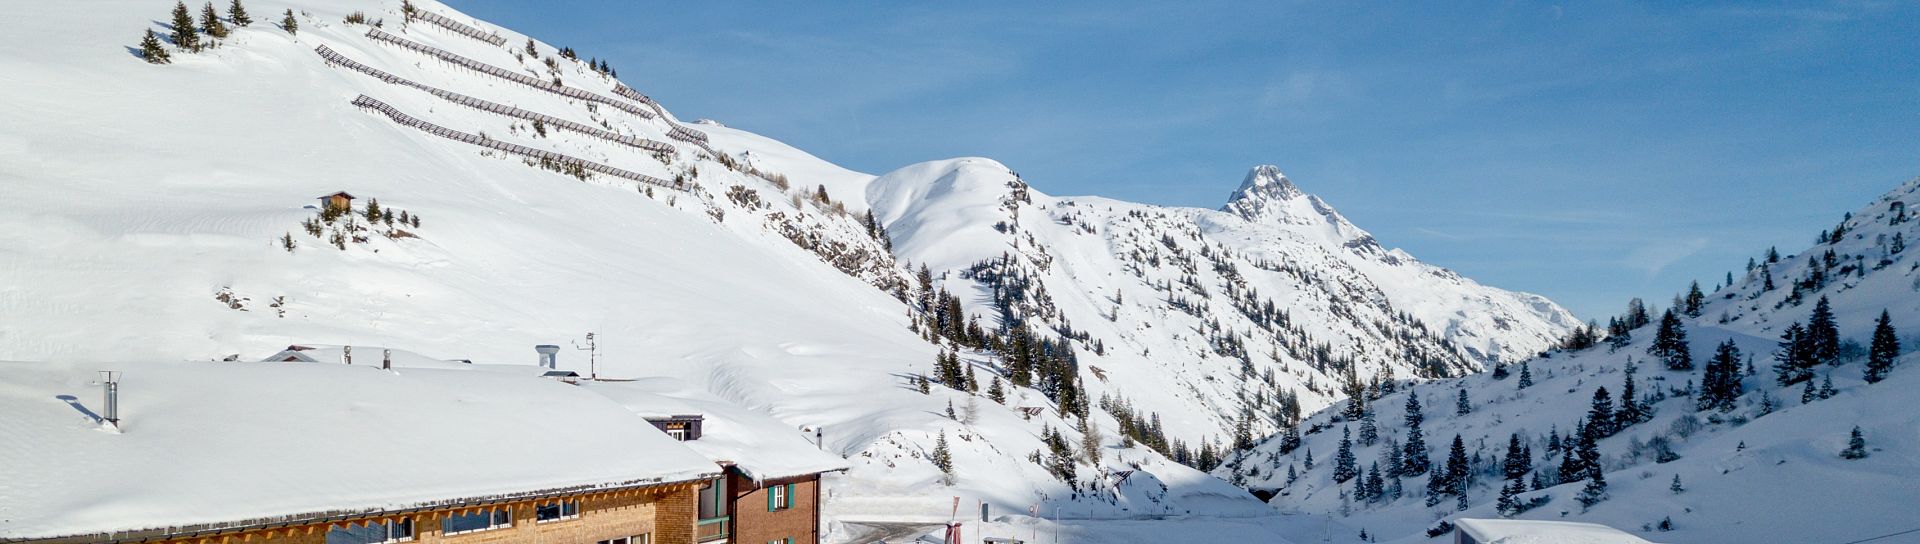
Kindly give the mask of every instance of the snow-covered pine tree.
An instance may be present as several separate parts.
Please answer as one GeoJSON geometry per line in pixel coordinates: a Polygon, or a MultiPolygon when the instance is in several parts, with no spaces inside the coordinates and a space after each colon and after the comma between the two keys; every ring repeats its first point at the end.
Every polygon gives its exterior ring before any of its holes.
{"type": "Polygon", "coordinates": [[[1467,390],[1464,387],[1458,390],[1456,405],[1456,415],[1464,415],[1468,414],[1472,411],[1472,407],[1467,390]]]}
{"type": "Polygon", "coordinates": [[[298,29],[298,22],[294,15],[294,13],[291,9],[287,9],[284,14],[282,19],[280,25],[287,33],[297,35],[298,29]]]}
{"type": "Polygon", "coordinates": [[[1868,453],[1865,448],[1865,442],[1862,431],[1859,426],[1854,426],[1851,432],[1847,448],[1840,453],[1840,457],[1844,459],[1855,460],[1867,457],[1868,453]]]}
{"type": "Polygon", "coordinates": [[[1810,379],[1805,381],[1805,385],[1801,397],[1801,402],[1806,405],[1819,398],[1819,394],[1815,381],[1810,379]]]}
{"type": "Polygon", "coordinates": [[[170,56],[163,46],[154,31],[148,28],[139,43],[142,59],[151,64],[167,64],[171,62],[170,56]]]}
{"type": "Polygon", "coordinates": [[[1343,426],[1343,435],[1339,443],[1332,475],[1334,481],[1343,483],[1358,475],[1356,458],[1352,452],[1351,433],[1349,427],[1343,426]]]}
{"type": "Polygon", "coordinates": [[[176,5],[172,12],[170,24],[171,28],[171,38],[175,45],[186,51],[198,52],[201,48],[198,31],[191,13],[183,1],[177,1],[176,5]]]}
{"type": "Polygon", "coordinates": [[[1693,367],[1685,329],[1679,318],[1672,309],[1668,309],[1663,314],[1653,342],[1649,346],[1647,353],[1662,360],[1669,370],[1691,370],[1693,367]]]}
{"type": "Polygon", "coordinates": [[[253,21],[243,5],[241,0],[232,0],[229,9],[229,16],[236,26],[247,27],[253,21]]]}
{"type": "Polygon", "coordinates": [[[1818,394],[1819,399],[1824,400],[1832,398],[1836,393],[1831,381],[1831,373],[1827,373],[1823,375],[1818,394]]]}
{"type": "Polygon", "coordinates": [[[1523,361],[1517,382],[1517,389],[1524,389],[1533,385],[1533,380],[1528,363],[1523,361]]]}
{"type": "Polygon", "coordinates": [[[1410,476],[1427,472],[1430,462],[1421,427],[1415,426],[1409,429],[1408,438],[1403,449],[1401,474],[1410,476]]]}
{"type": "Polygon", "coordinates": [[[1378,429],[1374,415],[1374,410],[1369,409],[1364,412],[1362,417],[1358,440],[1361,445],[1365,447],[1373,446],[1378,440],[1379,436],[1378,429]]]}
{"type": "Polygon", "coordinates": [[[228,36],[228,29],[218,16],[218,12],[214,7],[211,0],[204,5],[199,22],[201,32],[202,32],[214,38],[224,38],[228,36]]]}
{"type": "Polygon", "coordinates": [[[1594,470],[1588,480],[1587,484],[1575,498],[1582,505],[1584,509],[1589,508],[1607,499],[1607,484],[1601,470],[1594,470]]]}
{"type": "Polygon", "coordinates": [[[951,453],[949,449],[946,433],[942,430],[938,435],[934,449],[930,455],[931,462],[942,474],[942,484],[952,486],[955,482],[955,476],[951,453]]]}
{"type": "Polygon", "coordinates": [[[1900,342],[1897,334],[1890,321],[1889,313],[1885,309],[1877,321],[1871,339],[1865,371],[1865,380],[1869,383],[1876,383],[1886,378],[1900,352],[1900,342]]]}
{"type": "Polygon", "coordinates": [[[1684,313],[1689,317],[1697,318],[1700,317],[1705,300],[1705,296],[1697,280],[1692,282],[1690,288],[1683,301],[1684,309],[1684,313]]]}
{"type": "Polygon", "coordinates": [[[1672,494],[1682,494],[1685,490],[1680,475],[1676,473],[1671,482],[1669,489],[1672,494]]]}
{"type": "Polygon", "coordinates": [[[1380,470],[1378,462],[1374,462],[1370,467],[1367,473],[1364,487],[1366,490],[1368,502],[1374,502],[1384,497],[1385,491],[1385,480],[1380,470]]]}
{"type": "Polygon", "coordinates": [[[1702,374],[1700,392],[1696,397],[1696,409],[1701,411],[1717,409],[1723,412],[1730,412],[1735,408],[1737,399],[1742,393],[1740,364],[1741,356],[1737,346],[1730,339],[1718,345],[1713,356],[1706,365],[1702,374]]]}

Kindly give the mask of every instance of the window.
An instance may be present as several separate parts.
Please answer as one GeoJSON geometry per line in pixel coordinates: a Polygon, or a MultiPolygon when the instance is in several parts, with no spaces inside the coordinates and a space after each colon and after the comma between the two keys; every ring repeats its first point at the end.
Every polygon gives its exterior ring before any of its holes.
{"type": "Polygon", "coordinates": [[[595,544],[651,544],[651,533],[636,535],[628,537],[623,537],[599,541],[595,544]]]}
{"type": "Polygon", "coordinates": [[[792,508],[793,504],[794,484],[786,484],[784,485],[774,485],[767,488],[768,498],[768,511],[770,512],[792,508]]]}
{"type": "Polygon", "coordinates": [[[347,528],[335,527],[329,530],[325,538],[326,544],[378,544],[414,541],[414,533],[411,519],[402,519],[391,522],[380,522],[347,528]]]}
{"type": "Polygon", "coordinates": [[[704,520],[726,517],[728,513],[728,494],[726,490],[725,479],[714,479],[704,483],[698,493],[698,504],[697,519],[704,520]]]}
{"type": "Polygon", "coordinates": [[[786,538],[772,540],[767,543],[769,544],[793,544],[794,539],[790,537],[786,538]]]}
{"type": "Polygon", "coordinates": [[[669,428],[666,432],[672,438],[677,441],[687,441],[687,430],[683,428],[669,428]]]}
{"type": "Polygon", "coordinates": [[[579,501],[562,501],[560,502],[544,504],[537,507],[536,512],[536,522],[540,523],[580,518],[579,501]]]}
{"type": "Polygon", "coordinates": [[[443,520],[442,532],[445,536],[512,527],[511,507],[505,507],[491,510],[486,510],[465,514],[454,514],[443,520]]]}

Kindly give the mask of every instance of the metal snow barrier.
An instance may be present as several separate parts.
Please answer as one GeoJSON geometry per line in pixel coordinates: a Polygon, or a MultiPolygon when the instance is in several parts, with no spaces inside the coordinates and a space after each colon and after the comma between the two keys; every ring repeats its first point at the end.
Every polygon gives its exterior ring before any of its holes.
{"type": "Polygon", "coordinates": [[[654,152],[672,153],[675,149],[669,144],[649,139],[619,134],[599,128],[461,94],[418,83],[365,65],[342,55],[322,44],[314,50],[327,61],[374,77],[388,83],[415,88],[458,104],[498,114],[521,119],[540,122],[559,129],[571,131],[654,152]]]}
{"type": "Polygon", "coordinates": [[[705,133],[685,127],[672,120],[658,103],[646,95],[639,93],[620,83],[616,83],[614,89],[615,93],[621,96],[641,103],[648,106],[669,124],[668,136],[672,138],[690,143],[699,147],[711,154],[716,156],[720,154],[708,146],[708,138],[705,133]]]}
{"type": "Polygon", "coordinates": [[[646,119],[654,119],[655,113],[625,101],[578,89],[555,84],[551,81],[537,78],[484,63],[437,48],[402,38],[377,28],[371,28],[365,37],[418,52],[483,73],[575,99],[607,105],[646,119]]]}
{"type": "Polygon", "coordinates": [[[479,135],[458,131],[412,117],[383,102],[364,95],[360,95],[351,102],[354,106],[375,110],[397,123],[441,137],[528,157],[553,161],[565,164],[577,164],[585,170],[673,189],[681,188],[670,181],[623,169],[554,152],[503,142],[479,135]]]}
{"type": "Polygon", "coordinates": [[[450,19],[435,13],[423,11],[416,11],[414,17],[421,20],[426,21],[460,34],[498,46],[504,44],[507,39],[495,33],[484,32],[477,28],[450,19]]]}

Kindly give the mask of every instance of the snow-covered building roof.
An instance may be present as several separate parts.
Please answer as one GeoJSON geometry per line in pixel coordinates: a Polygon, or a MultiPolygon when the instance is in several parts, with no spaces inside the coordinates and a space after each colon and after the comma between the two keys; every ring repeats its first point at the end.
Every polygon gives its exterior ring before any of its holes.
{"type": "Polygon", "coordinates": [[[693,414],[704,416],[699,437],[683,443],[717,462],[729,463],[756,482],[849,469],[846,460],[821,450],[796,428],[713,395],[680,380],[668,378],[646,378],[621,382],[584,382],[582,387],[606,396],[642,418],[660,419],[693,414]]]}
{"type": "Polygon", "coordinates": [[[1523,520],[1465,519],[1456,519],[1456,543],[1469,544],[1653,544],[1648,541],[1611,527],[1593,523],[1523,520]]]}
{"type": "Polygon", "coordinates": [[[296,344],[261,360],[264,362],[315,362],[363,365],[380,367],[384,357],[391,356],[393,367],[430,368],[467,368],[471,363],[459,360],[443,360],[410,351],[373,346],[349,346],[322,344],[296,344]]]}
{"type": "Polygon", "coordinates": [[[0,478],[8,489],[0,495],[0,541],[189,527],[216,528],[395,511],[472,502],[706,479],[721,472],[703,453],[685,448],[607,398],[557,381],[507,373],[327,364],[191,363],[0,363],[0,478]],[[119,430],[104,428],[98,370],[120,370],[119,430]]]}

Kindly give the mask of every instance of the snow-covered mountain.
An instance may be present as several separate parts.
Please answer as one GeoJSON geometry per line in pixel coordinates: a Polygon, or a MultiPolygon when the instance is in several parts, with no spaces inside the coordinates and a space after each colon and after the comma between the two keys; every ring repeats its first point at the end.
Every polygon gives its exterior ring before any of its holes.
{"type": "MultiPolygon", "coordinates": [[[[202,52],[171,49],[171,64],[142,63],[137,42],[147,29],[165,36],[168,2],[33,2],[25,15],[0,22],[6,122],[0,136],[0,234],[0,360],[253,360],[295,343],[393,346],[478,363],[532,360],[532,344],[597,341],[597,351],[569,353],[560,366],[610,377],[673,376],[796,426],[823,427],[827,448],[851,458],[853,470],[830,481],[829,516],[945,515],[952,494],[984,499],[1014,512],[1036,503],[1102,516],[1265,512],[1241,490],[1121,437],[1122,421],[1095,409],[1091,439],[1039,389],[1010,386],[1005,403],[938,385],[921,394],[913,378],[931,374],[939,347],[915,331],[928,310],[914,272],[926,265],[989,331],[1013,318],[1071,347],[1088,394],[1165,421],[1165,433],[1190,444],[1224,445],[1240,426],[1248,437],[1276,430],[1283,398],[1306,410],[1333,402],[1349,378],[1452,376],[1540,350],[1575,322],[1545,298],[1488,288],[1379,244],[1269,167],[1256,168],[1222,212],[1040,194],[998,162],[973,158],[922,163],[880,176],[850,171],[773,140],[713,123],[688,123],[583,58],[426,0],[410,3],[427,16],[407,17],[399,0],[247,2],[255,20],[202,52]],[[928,458],[943,433],[952,449],[956,482],[948,488],[928,458]],[[1067,479],[1042,456],[1063,442],[1080,455],[1067,479]],[[356,199],[350,213],[327,212],[316,199],[343,190],[356,199]],[[297,22],[297,34],[277,25],[283,13],[297,22]]],[[[961,350],[983,379],[1008,371],[990,352],[961,350]]]]}
{"type": "Polygon", "coordinates": [[[1651,354],[1662,312],[1652,313],[1654,323],[1631,331],[1629,341],[1551,354],[1504,367],[1504,376],[1488,373],[1374,391],[1365,404],[1380,438],[1367,444],[1366,421],[1348,418],[1346,401],[1305,419],[1296,449],[1283,433],[1228,461],[1216,474],[1277,495],[1270,504],[1283,511],[1335,514],[1353,535],[1363,528],[1385,541],[1429,541],[1423,530],[1455,517],[1495,517],[1511,437],[1532,455],[1527,490],[1516,502],[1540,504],[1517,518],[1592,521],[1635,531],[1650,540],[1700,543],[1853,541],[1913,529],[1909,505],[1920,499],[1920,462],[1915,457],[1920,416],[1912,407],[1920,377],[1913,367],[1920,347],[1920,265],[1906,241],[1920,235],[1920,216],[1907,206],[1920,199],[1920,180],[1913,180],[1851,213],[1804,251],[1775,259],[1759,254],[1744,272],[1729,273],[1717,290],[1702,290],[1696,317],[1688,317],[1684,296],[1677,315],[1688,339],[1693,369],[1673,370],[1651,354]],[[1354,481],[1335,482],[1342,440],[1351,434],[1351,453],[1364,480],[1379,466],[1390,490],[1393,448],[1405,453],[1411,434],[1406,418],[1409,395],[1418,395],[1424,418],[1421,428],[1435,470],[1446,464],[1455,435],[1461,438],[1472,476],[1464,510],[1454,495],[1427,504],[1427,475],[1404,477],[1398,497],[1362,499],[1354,481]],[[1595,442],[1609,498],[1586,509],[1577,499],[1589,480],[1559,476],[1566,449],[1551,445],[1552,437],[1571,438],[1579,421],[1592,418],[1596,391],[1605,388],[1615,414],[1630,380],[1637,408],[1651,414],[1595,442]],[[1782,387],[1773,368],[1786,329],[1811,323],[1821,299],[1827,300],[1840,341],[1831,364],[1817,364],[1812,379],[1782,387]],[[1741,393],[1728,409],[1697,409],[1709,362],[1724,341],[1737,348],[1741,393]],[[1886,312],[1902,352],[1886,380],[1871,384],[1864,380],[1877,320],[1886,312]],[[1841,458],[1856,426],[1866,440],[1865,459],[1841,458]],[[1523,370],[1532,385],[1521,388],[1523,370]]]}
{"type": "Polygon", "coordinates": [[[916,164],[879,177],[865,190],[877,217],[892,236],[894,254],[908,266],[929,266],[943,288],[959,294],[969,313],[1000,324],[1015,319],[1043,325],[1049,335],[1071,339],[1089,375],[1089,394],[1127,400],[1136,411],[1160,414],[1186,440],[1227,441],[1244,418],[1251,433],[1262,434],[1279,428],[1283,395],[1311,410],[1338,398],[1350,374],[1363,381],[1386,375],[1425,378],[1462,375],[1495,361],[1514,360],[1541,351],[1579,323],[1572,316],[1543,297],[1485,287],[1445,269],[1421,263],[1403,251],[1385,248],[1319,198],[1302,192],[1273,166],[1255,166],[1222,210],[1152,206],[1095,197],[1053,197],[1034,190],[1008,168],[990,159],[969,158],[916,164]]]}

